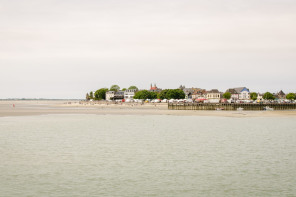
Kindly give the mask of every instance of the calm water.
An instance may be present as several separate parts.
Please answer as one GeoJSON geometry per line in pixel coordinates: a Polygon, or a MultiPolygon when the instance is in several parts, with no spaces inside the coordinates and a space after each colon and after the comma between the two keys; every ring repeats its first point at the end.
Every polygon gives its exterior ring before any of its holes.
{"type": "Polygon", "coordinates": [[[0,118],[0,196],[6,197],[15,196],[95,196],[125,197],[156,196],[162,197],[199,196],[296,196],[296,118],[244,118],[161,116],[126,116],[104,115],[48,115],[46,116],[16,117],[0,118]]]}

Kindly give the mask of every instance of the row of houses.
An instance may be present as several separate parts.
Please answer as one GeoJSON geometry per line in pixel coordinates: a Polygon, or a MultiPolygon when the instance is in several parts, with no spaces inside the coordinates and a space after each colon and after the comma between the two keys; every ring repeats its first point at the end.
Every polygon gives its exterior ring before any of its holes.
{"type": "MultiPolygon", "coordinates": [[[[227,92],[231,93],[231,99],[232,101],[243,100],[250,100],[250,90],[246,87],[242,87],[230,88],[228,89],[224,92],[219,91],[218,89],[214,89],[208,90],[200,88],[186,88],[186,87],[182,85],[178,88],[184,91],[185,97],[185,99],[191,99],[197,101],[203,101],[207,100],[209,102],[220,102],[223,97],[223,93],[227,92]]],[[[125,100],[129,99],[133,99],[135,93],[139,90],[135,89],[128,89],[124,91],[108,91],[106,94],[106,100],[112,100],[125,99],[125,100]]],[[[152,85],[151,83],[149,91],[154,92],[161,92],[162,90],[163,89],[157,87],[156,84],[152,85]]],[[[285,94],[281,89],[281,91],[273,95],[277,98],[282,99],[286,98],[285,97],[285,94]]],[[[257,98],[258,100],[262,100],[263,95],[259,93],[257,98]]]]}
{"type": "MultiPolygon", "coordinates": [[[[214,102],[218,102],[223,98],[223,94],[225,93],[219,91],[218,89],[207,90],[198,88],[183,88],[183,90],[187,99],[204,100],[208,100],[214,102]]],[[[236,88],[231,88],[225,91],[231,93],[231,99],[234,100],[249,100],[250,98],[250,92],[248,88],[244,87],[240,87],[236,88]]],[[[180,86],[181,88],[185,86],[180,86]]]]}
{"type": "MultiPolygon", "coordinates": [[[[208,90],[197,88],[185,88],[185,86],[180,86],[180,88],[184,91],[186,100],[187,99],[191,99],[195,100],[200,101],[206,100],[210,102],[220,102],[223,97],[223,93],[227,92],[231,93],[231,98],[229,98],[233,101],[244,100],[250,100],[251,98],[250,94],[251,94],[250,90],[246,87],[228,88],[225,92],[221,92],[217,89],[208,90]]],[[[280,99],[285,99],[286,95],[282,90],[277,93],[273,94],[275,98],[280,99]]],[[[262,100],[263,98],[263,94],[257,93],[257,100],[262,100]]]]}

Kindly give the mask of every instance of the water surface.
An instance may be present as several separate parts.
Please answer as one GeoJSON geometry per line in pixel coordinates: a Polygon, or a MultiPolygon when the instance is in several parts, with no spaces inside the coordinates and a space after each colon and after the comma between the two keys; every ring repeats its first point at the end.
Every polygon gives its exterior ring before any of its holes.
{"type": "Polygon", "coordinates": [[[46,115],[44,116],[10,117],[0,118],[0,196],[107,196],[114,197],[151,196],[168,197],[181,196],[296,196],[296,118],[237,118],[157,115],[149,116],[84,115],[46,115]]]}

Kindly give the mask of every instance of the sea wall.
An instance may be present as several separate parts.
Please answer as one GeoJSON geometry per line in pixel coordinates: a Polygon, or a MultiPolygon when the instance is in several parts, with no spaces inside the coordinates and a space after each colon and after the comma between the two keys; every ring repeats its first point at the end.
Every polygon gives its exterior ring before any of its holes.
{"type": "Polygon", "coordinates": [[[168,109],[171,110],[215,110],[219,109],[232,111],[230,110],[236,110],[239,108],[243,108],[243,110],[248,110],[246,111],[255,110],[265,110],[266,107],[272,108],[275,110],[289,110],[296,109],[296,103],[286,103],[282,104],[274,103],[265,104],[261,103],[256,104],[238,103],[227,104],[223,103],[185,103],[181,104],[173,103],[168,103],[168,109]]]}

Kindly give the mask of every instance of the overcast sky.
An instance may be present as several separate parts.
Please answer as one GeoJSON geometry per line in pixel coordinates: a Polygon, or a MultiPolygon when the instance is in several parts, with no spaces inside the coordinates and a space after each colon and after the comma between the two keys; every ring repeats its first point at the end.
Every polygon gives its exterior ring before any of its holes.
{"type": "Polygon", "coordinates": [[[161,88],[177,88],[181,84],[187,87],[198,87],[207,89],[218,88],[221,92],[232,87],[246,86],[252,91],[268,91],[276,92],[282,89],[286,92],[296,91],[296,0],[290,0],[124,0],[0,0],[0,98],[84,98],[86,92],[117,84],[122,88],[127,88],[131,85],[135,85],[142,89],[150,88],[150,83],[155,83],[161,88]]]}

